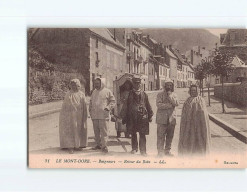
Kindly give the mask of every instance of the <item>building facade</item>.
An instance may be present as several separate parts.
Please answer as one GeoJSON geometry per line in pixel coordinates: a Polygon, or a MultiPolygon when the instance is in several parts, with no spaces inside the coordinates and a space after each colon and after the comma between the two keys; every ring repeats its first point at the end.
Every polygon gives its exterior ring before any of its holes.
{"type": "MultiPolygon", "coordinates": [[[[178,58],[173,54],[171,45],[170,45],[165,48],[165,61],[167,65],[168,65],[170,70],[169,73],[170,73],[169,76],[170,79],[173,80],[174,84],[174,87],[177,88],[178,86],[178,75],[180,75],[180,68],[178,68],[178,58]]],[[[180,81],[180,78],[179,79],[180,81]]]]}
{"type": "Polygon", "coordinates": [[[125,59],[126,61],[125,52],[125,48],[108,29],[104,28],[100,29],[78,28],[62,28],[48,28],[39,28],[41,29],[36,29],[31,38],[31,41],[34,47],[48,60],[61,67],[65,67],[65,72],[75,71],[83,76],[86,82],[85,85],[85,90],[86,94],[90,94],[90,92],[93,88],[93,80],[97,77],[106,77],[106,86],[112,90],[113,85],[113,81],[116,75],[126,72],[125,59]]]}
{"type": "Polygon", "coordinates": [[[108,29],[90,29],[90,49],[89,47],[90,53],[90,90],[94,89],[93,88],[93,82],[96,77],[102,77],[106,79],[106,87],[113,90],[113,80],[115,80],[117,75],[127,72],[125,64],[126,64],[125,49],[124,47],[108,29]]]}
{"type": "Polygon", "coordinates": [[[235,69],[231,74],[226,80],[226,82],[238,82],[242,80],[246,80],[247,78],[247,71],[246,73],[247,65],[247,29],[228,29],[227,33],[223,34],[220,35],[220,42],[219,51],[224,52],[222,53],[226,52],[232,55],[233,59],[232,63],[235,67],[235,69]]]}
{"type": "Polygon", "coordinates": [[[196,83],[194,72],[194,68],[192,64],[188,62],[187,65],[188,63],[187,69],[187,73],[188,87],[191,85],[196,83]]]}

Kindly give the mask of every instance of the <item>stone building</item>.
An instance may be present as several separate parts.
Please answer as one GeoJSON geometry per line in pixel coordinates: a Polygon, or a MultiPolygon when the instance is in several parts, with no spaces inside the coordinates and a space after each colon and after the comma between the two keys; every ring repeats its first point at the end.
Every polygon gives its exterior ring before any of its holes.
{"type": "Polygon", "coordinates": [[[230,29],[226,32],[228,33],[222,34],[220,36],[220,43],[219,50],[223,52],[228,52],[232,54],[234,56],[236,55],[247,64],[247,29],[230,29]]]}
{"type": "Polygon", "coordinates": [[[177,79],[177,85],[179,88],[183,88],[188,86],[188,74],[187,76],[188,70],[188,64],[187,64],[185,56],[181,54],[179,50],[177,49],[172,48],[172,50],[171,50],[173,53],[178,59],[177,74],[178,74],[177,79]]]}
{"type": "Polygon", "coordinates": [[[191,85],[196,83],[194,72],[194,68],[192,64],[188,62],[187,61],[188,66],[187,69],[187,73],[188,87],[191,85]]]}
{"type": "Polygon", "coordinates": [[[170,68],[166,62],[165,58],[166,54],[166,47],[161,43],[156,42],[155,40],[151,39],[154,44],[153,49],[154,47],[153,54],[154,54],[153,56],[155,63],[155,67],[157,74],[157,79],[156,81],[157,89],[161,89],[163,84],[167,78],[170,78],[170,68]]]}
{"type": "Polygon", "coordinates": [[[180,68],[178,68],[178,58],[173,54],[171,45],[170,45],[165,48],[165,61],[167,65],[168,65],[170,70],[169,72],[170,72],[169,76],[172,81],[173,79],[174,85],[174,87],[177,88],[178,86],[178,70],[180,70],[180,68]]]}
{"type": "Polygon", "coordinates": [[[232,63],[236,68],[226,80],[226,82],[238,82],[244,79],[247,79],[247,29],[229,29],[228,28],[227,33],[223,34],[220,35],[220,43],[219,50],[222,52],[227,52],[234,57],[232,63]]]}
{"type": "Polygon", "coordinates": [[[127,39],[126,44],[126,53],[127,61],[126,61],[128,72],[134,74],[139,74],[142,78],[142,86],[144,90],[155,90],[156,88],[155,80],[156,76],[155,69],[155,63],[153,58],[152,57],[152,51],[153,51],[149,36],[147,35],[143,35],[142,33],[132,29],[126,29],[126,35],[127,39]]]}
{"type": "Polygon", "coordinates": [[[116,35],[124,37],[124,32],[119,31],[115,34],[108,29],[104,28],[99,29],[89,28],[39,28],[37,29],[31,29],[33,33],[28,42],[41,53],[48,60],[57,65],[66,67],[68,72],[72,70],[82,74],[86,81],[85,91],[88,95],[93,88],[93,79],[98,76],[106,78],[106,86],[111,89],[113,88],[113,81],[118,74],[126,72],[126,67],[125,46],[118,40],[116,35]]]}
{"type": "Polygon", "coordinates": [[[234,70],[226,80],[226,82],[230,82],[232,83],[239,82],[243,80],[247,80],[247,64],[246,64],[237,56],[235,56],[232,61],[232,63],[235,67],[235,69],[234,70]]]}

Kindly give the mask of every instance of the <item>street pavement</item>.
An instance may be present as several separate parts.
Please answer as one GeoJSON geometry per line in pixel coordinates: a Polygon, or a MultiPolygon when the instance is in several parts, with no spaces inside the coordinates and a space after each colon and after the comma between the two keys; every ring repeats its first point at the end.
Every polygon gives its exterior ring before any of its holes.
{"type": "MultiPolygon", "coordinates": [[[[30,154],[68,154],[68,150],[61,150],[59,147],[59,129],[58,125],[59,117],[59,113],[54,113],[48,115],[37,118],[29,119],[29,150],[30,154]]],[[[246,144],[245,144],[234,137],[226,131],[211,121],[210,120],[210,125],[212,141],[212,153],[223,154],[246,154],[246,144]]],[[[108,144],[109,148],[109,155],[115,155],[128,156],[132,154],[128,153],[131,151],[130,139],[124,137],[123,133],[121,138],[117,138],[116,135],[115,124],[110,121],[109,140],[108,144]]],[[[172,148],[171,152],[176,156],[177,155],[177,151],[179,135],[179,128],[181,113],[182,106],[184,102],[188,96],[188,89],[177,89],[176,92],[180,98],[180,104],[177,110],[178,112],[177,124],[175,130],[174,138],[172,144],[172,148]]],[[[88,118],[88,147],[82,151],[75,152],[73,155],[88,156],[96,156],[103,154],[99,151],[92,151],[91,147],[95,146],[93,129],[92,122],[90,118],[88,118]]],[[[157,128],[155,122],[155,114],[152,122],[150,125],[150,135],[147,136],[147,152],[149,156],[156,156],[157,154],[156,146],[157,132],[157,128]]],[[[155,103],[157,92],[149,94],[149,99],[154,112],[156,114],[156,107],[155,103]]]]}

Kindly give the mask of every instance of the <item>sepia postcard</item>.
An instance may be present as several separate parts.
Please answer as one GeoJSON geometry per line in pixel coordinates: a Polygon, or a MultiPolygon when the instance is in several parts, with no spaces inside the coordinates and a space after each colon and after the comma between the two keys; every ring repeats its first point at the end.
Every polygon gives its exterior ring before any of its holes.
{"type": "Polygon", "coordinates": [[[28,168],[183,168],[247,168],[247,29],[185,29],[145,28],[29,28],[27,32],[28,58],[28,100],[28,118],[28,144],[28,168]]]}

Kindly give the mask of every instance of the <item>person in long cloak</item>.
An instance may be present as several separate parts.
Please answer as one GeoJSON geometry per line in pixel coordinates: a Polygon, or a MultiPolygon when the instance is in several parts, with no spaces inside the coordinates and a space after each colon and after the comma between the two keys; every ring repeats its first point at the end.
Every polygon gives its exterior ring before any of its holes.
{"type": "Polygon", "coordinates": [[[209,154],[210,150],[211,141],[211,137],[209,123],[209,118],[207,110],[205,101],[204,101],[203,97],[199,96],[197,90],[197,85],[191,85],[189,92],[190,96],[185,102],[183,106],[181,118],[180,129],[179,140],[178,151],[178,155],[186,157],[189,156],[204,156],[209,154]]]}
{"type": "Polygon", "coordinates": [[[69,153],[73,153],[75,149],[76,150],[81,150],[87,146],[87,110],[85,98],[85,94],[80,90],[81,86],[80,81],[77,79],[73,79],[70,83],[70,90],[65,96],[59,118],[59,131],[60,143],[60,147],[64,149],[65,148],[69,149],[69,153]]]}

